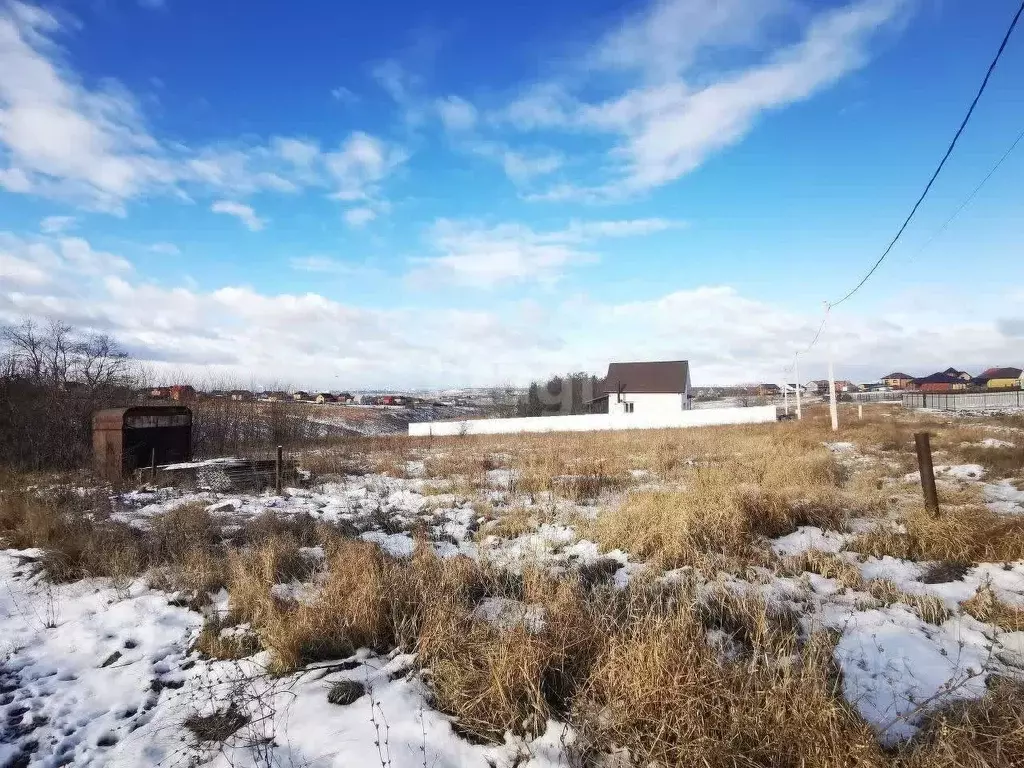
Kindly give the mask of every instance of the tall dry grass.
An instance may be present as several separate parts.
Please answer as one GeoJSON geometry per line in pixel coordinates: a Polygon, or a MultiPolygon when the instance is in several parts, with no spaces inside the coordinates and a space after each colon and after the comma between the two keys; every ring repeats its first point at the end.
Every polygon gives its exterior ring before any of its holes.
{"type": "Polygon", "coordinates": [[[898,521],[902,526],[902,530],[889,522],[884,522],[850,542],[847,548],[856,552],[877,557],[890,556],[903,559],[948,561],[953,563],[1000,562],[1024,559],[1024,519],[1003,517],[982,506],[948,506],[936,517],[922,508],[915,509],[898,521]]]}

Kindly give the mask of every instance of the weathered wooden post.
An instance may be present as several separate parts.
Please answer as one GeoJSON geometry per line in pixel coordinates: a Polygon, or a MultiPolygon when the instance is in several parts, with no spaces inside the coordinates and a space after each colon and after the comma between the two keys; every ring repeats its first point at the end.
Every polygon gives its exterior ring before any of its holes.
{"type": "Polygon", "coordinates": [[[858,404],[858,418],[859,420],[863,420],[863,404],[858,404]]]}
{"type": "Polygon", "coordinates": [[[283,469],[283,447],[279,445],[277,448],[275,468],[275,490],[277,495],[281,495],[282,491],[283,469]]]}
{"type": "Polygon", "coordinates": [[[151,480],[155,483],[157,471],[156,450],[153,446],[151,453],[151,480]]]}
{"type": "Polygon", "coordinates": [[[939,509],[930,442],[930,434],[926,432],[919,432],[914,434],[920,474],[926,509],[936,518],[939,514],[939,509]]]}

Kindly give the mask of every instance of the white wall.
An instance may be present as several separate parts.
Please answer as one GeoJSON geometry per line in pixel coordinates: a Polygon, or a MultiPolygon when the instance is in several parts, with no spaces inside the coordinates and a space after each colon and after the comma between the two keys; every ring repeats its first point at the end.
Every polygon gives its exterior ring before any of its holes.
{"type": "Polygon", "coordinates": [[[625,414],[625,403],[632,402],[634,405],[633,415],[654,415],[675,414],[686,409],[686,398],[684,394],[672,393],[644,394],[638,393],[622,393],[621,398],[622,402],[616,402],[617,396],[613,393],[609,395],[609,413],[625,414]]]}
{"type": "Polygon", "coordinates": [[[526,432],[593,431],[605,430],[650,429],[704,426],[728,424],[769,423],[778,420],[778,410],[774,405],[745,408],[723,408],[703,410],[676,411],[672,413],[648,414],[595,414],[567,416],[473,420],[443,422],[424,422],[409,424],[409,435],[414,436],[446,436],[468,434],[510,434],[526,432]]]}

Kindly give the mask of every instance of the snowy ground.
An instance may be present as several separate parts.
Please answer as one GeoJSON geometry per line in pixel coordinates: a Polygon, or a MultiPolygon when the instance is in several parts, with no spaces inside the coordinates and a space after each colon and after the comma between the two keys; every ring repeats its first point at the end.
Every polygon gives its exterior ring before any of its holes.
{"type": "MultiPolygon", "coordinates": [[[[0,766],[297,765],[320,766],[551,766],[567,764],[566,749],[574,737],[568,728],[552,721],[543,736],[529,742],[509,736],[503,745],[477,746],[455,735],[449,718],[431,708],[410,656],[362,654],[277,679],[264,674],[265,654],[234,662],[208,660],[191,650],[205,617],[140,580],[116,590],[106,579],[51,586],[38,574],[39,551],[0,550],[0,766]],[[217,749],[202,744],[184,724],[187,718],[221,712],[241,714],[249,722],[217,749]],[[353,704],[330,704],[327,696],[344,680],[358,684],[353,704]]],[[[934,595],[951,613],[939,624],[926,623],[908,604],[885,605],[867,594],[810,572],[786,578],[769,572],[749,583],[724,573],[718,579],[730,589],[754,590],[797,611],[806,631],[829,626],[842,634],[834,654],[842,669],[846,697],[888,744],[914,734],[921,715],[953,699],[981,696],[989,673],[1024,674],[1024,632],[1003,632],[962,612],[958,606],[985,585],[1010,605],[1024,606],[1024,563],[977,565],[952,582],[925,584],[922,564],[844,551],[854,535],[806,527],[769,543],[780,556],[812,550],[833,553],[858,567],[864,579],[890,579],[910,595],[934,595]]],[[[419,476],[423,465],[411,462],[405,479],[376,475],[355,476],[282,494],[225,494],[164,489],[129,493],[115,499],[115,517],[138,526],[184,502],[202,502],[229,526],[271,511],[348,524],[396,557],[413,552],[412,529],[426,530],[439,555],[481,557],[512,570],[531,562],[558,570],[602,560],[613,571],[612,582],[621,588],[648,566],[619,551],[605,552],[578,535],[571,521],[595,510],[541,494],[529,497],[512,494],[508,470],[492,470],[473,499],[444,492],[419,476]],[[522,536],[506,539],[488,532],[491,524],[473,504],[483,501],[498,510],[515,505],[535,509],[546,521],[522,536]]],[[[987,481],[980,465],[937,466],[939,482],[979,485],[989,508],[1002,515],[1024,515],[1024,493],[1009,481],[987,481]]],[[[479,616],[493,622],[544,622],[536,607],[492,599],[478,606],[479,616]]],[[[865,462],[851,442],[827,446],[841,461],[865,462]]],[[[300,585],[278,585],[296,595],[300,585]]],[[[635,479],[654,481],[648,472],[635,479]]]]}

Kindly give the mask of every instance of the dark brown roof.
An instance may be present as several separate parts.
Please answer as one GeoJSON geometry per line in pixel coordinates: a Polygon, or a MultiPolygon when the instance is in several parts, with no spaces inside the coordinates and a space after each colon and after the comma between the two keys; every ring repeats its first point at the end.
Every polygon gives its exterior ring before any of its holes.
{"type": "Polygon", "coordinates": [[[884,379],[896,379],[911,380],[914,378],[907,374],[900,372],[895,372],[881,378],[884,379]]]}
{"type": "Polygon", "coordinates": [[[962,380],[945,372],[937,372],[929,376],[916,379],[913,382],[918,385],[932,383],[953,384],[960,384],[964,383],[962,380]]]}
{"type": "Polygon", "coordinates": [[[619,391],[638,394],[685,393],[688,376],[688,361],[666,361],[610,363],[606,380],[598,384],[598,393],[615,393],[619,391]]]}
{"type": "Polygon", "coordinates": [[[979,378],[990,379],[1009,379],[1018,378],[1021,376],[1022,370],[1018,368],[1008,367],[1003,368],[994,368],[986,370],[979,378]]]}

